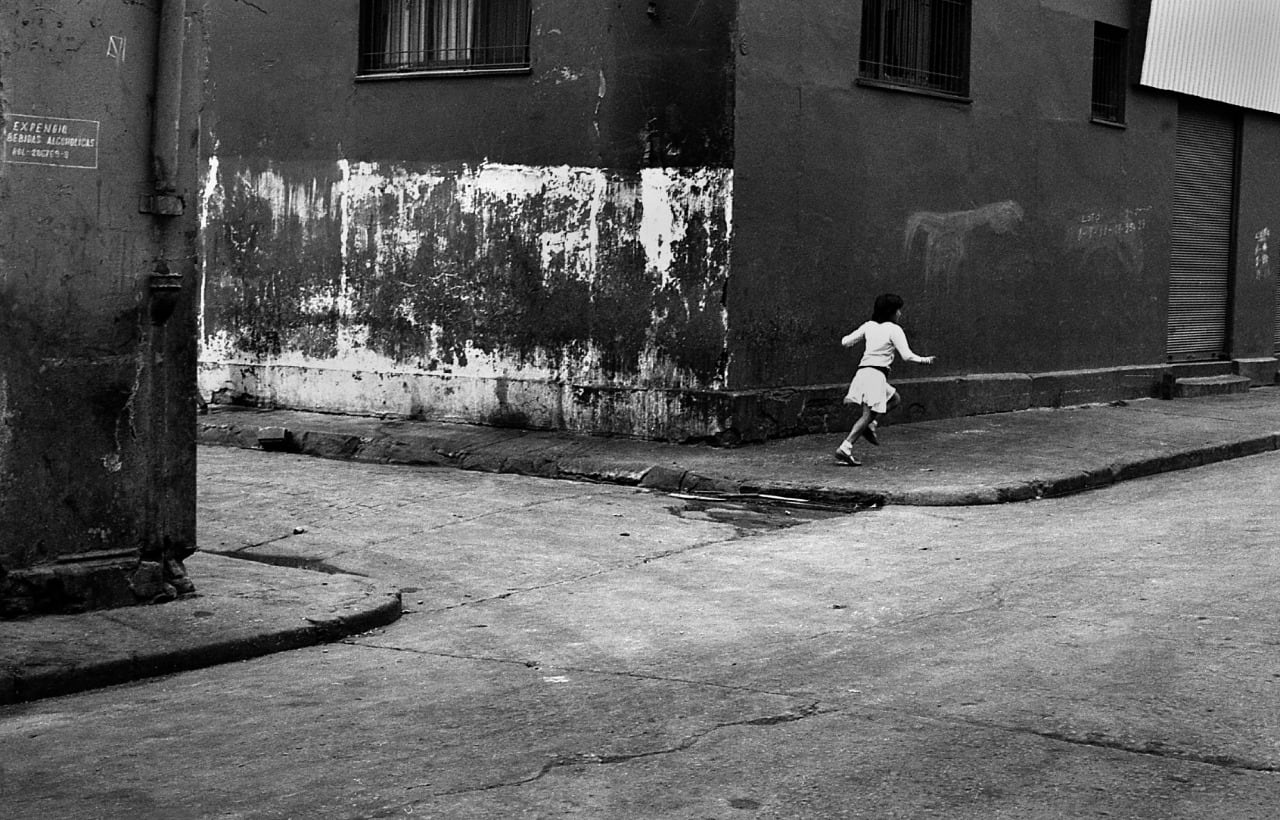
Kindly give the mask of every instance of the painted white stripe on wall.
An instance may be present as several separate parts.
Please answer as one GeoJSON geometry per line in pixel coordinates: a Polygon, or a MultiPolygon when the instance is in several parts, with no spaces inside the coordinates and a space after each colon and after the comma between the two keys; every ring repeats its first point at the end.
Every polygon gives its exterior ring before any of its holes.
{"type": "Polygon", "coordinates": [[[1151,10],[1141,81],[1144,85],[1267,112],[1280,113],[1280,10],[1279,0],[1153,0],[1151,10]]]}

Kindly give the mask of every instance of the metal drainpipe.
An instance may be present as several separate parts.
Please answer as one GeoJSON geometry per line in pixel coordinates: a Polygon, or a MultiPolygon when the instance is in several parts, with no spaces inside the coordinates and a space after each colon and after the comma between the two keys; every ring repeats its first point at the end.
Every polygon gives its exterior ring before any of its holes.
{"type": "Polygon", "coordinates": [[[181,103],[186,11],[186,0],[161,0],[155,79],[155,103],[152,140],[152,155],[155,193],[162,196],[175,194],[178,185],[177,174],[179,156],[181,103]]]}
{"type": "MultiPolygon", "coordinates": [[[[184,203],[179,191],[179,173],[184,51],[187,0],[161,0],[154,82],[155,95],[152,128],[153,193],[143,197],[140,210],[158,217],[177,217],[184,213],[184,203]]],[[[167,321],[176,305],[182,282],[181,264],[173,264],[182,256],[180,231],[177,226],[163,226],[162,252],[150,280],[150,312],[152,324],[160,327],[167,321]]]]}
{"type": "Polygon", "coordinates": [[[153,178],[151,195],[143,197],[140,210],[158,218],[159,254],[149,280],[149,324],[145,336],[147,440],[143,445],[147,467],[147,496],[142,548],[142,559],[162,562],[164,581],[173,582],[172,561],[184,557],[170,555],[169,538],[172,522],[167,493],[163,488],[170,459],[168,450],[171,434],[170,408],[174,402],[166,373],[166,325],[180,301],[187,254],[181,217],[185,210],[180,181],[183,74],[187,0],[160,0],[154,85],[151,157],[153,178]]]}

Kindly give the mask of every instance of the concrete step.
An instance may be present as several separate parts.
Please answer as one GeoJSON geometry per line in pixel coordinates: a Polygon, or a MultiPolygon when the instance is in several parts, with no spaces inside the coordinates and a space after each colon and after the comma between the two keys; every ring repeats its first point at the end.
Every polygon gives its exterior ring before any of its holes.
{"type": "Polygon", "coordinates": [[[1173,391],[1173,398],[1187,398],[1248,392],[1252,383],[1249,378],[1238,375],[1219,375],[1211,376],[1179,378],[1174,382],[1173,391]]]}

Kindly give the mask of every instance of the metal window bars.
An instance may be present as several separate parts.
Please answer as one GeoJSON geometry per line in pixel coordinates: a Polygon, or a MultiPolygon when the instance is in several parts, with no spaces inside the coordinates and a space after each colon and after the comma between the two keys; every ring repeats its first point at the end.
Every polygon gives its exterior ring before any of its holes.
{"type": "Polygon", "coordinates": [[[530,64],[530,0],[363,0],[362,9],[359,72],[363,74],[389,74],[405,72],[453,71],[478,71],[527,68],[530,64]]]}
{"type": "Polygon", "coordinates": [[[862,79],[964,97],[969,93],[970,0],[864,0],[859,72],[862,79]]]}
{"type": "Polygon", "coordinates": [[[1125,119],[1126,82],[1128,69],[1127,40],[1127,30],[1101,23],[1095,23],[1092,86],[1092,119],[1111,123],[1123,123],[1125,119]]]}

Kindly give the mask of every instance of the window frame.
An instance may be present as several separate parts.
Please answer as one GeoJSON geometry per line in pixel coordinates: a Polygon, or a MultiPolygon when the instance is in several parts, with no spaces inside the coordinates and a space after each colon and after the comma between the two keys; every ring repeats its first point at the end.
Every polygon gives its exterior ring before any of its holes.
{"type": "Polygon", "coordinates": [[[1129,71],[1129,29],[1096,21],[1094,27],[1091,86],[1090,121],[1100,125],[1123,128],[1126,124],[1129,71]],[[1108,115],[1106,109],[1112,109],[1115,115],[1108,115]]]}
{"type": "Polygon", "coordinates": [[[532,70],[533,0],[360,0],[355,80],[360,81],[392,80],[419,77],[458,77],[529,74],[532,70]],[[449,3],[451,11],[465,13],[470,44],[463,46],[454,45],[452,50],[473,51],[504,49],[522,53],[519,59],[501,63],[485,62],[471,55],[464,60],[430,59],[431,47],[424,41],[429,37],[450,36],[432,31],[428,36],[428,20],[438,13],[449,13],[438,8],[443,3],[449,3]],[[381,15],[394,13],[393,3],[403,3],[414,9],[405,13],[418,15],[419,36],[410,51],[412,58],[392,64],[385,58],[395,53],[388,41],[392,35],[379,32],[381,15]],[[476,45],[484,21],[489,19],[493,6],[508,1],[516,3],[515,14],[523,17],[515,21],[514,37],[495,46],[476,45]]]}
{"type": "Polygon", "coordinates": [[[960,102],[970,102],[971,72],[972,0],[863,0],[857,84],[920,94],[960,102]],[[887,55],[896,47],[908,53],[896,61],[887,55]],[[939,70],[940,65],[951,71],[939,70]]]}

